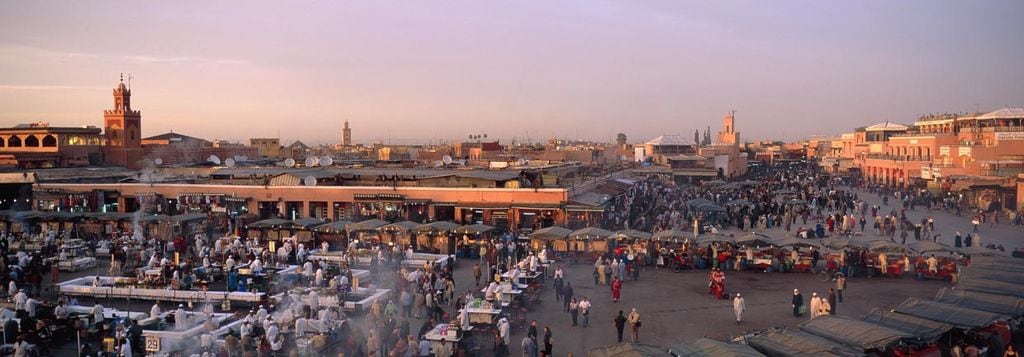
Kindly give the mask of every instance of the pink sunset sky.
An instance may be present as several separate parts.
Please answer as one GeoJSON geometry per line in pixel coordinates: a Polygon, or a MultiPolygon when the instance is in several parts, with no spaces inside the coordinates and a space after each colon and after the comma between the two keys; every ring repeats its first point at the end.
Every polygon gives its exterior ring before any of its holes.
{"type": "Polygon", "coordinates": [[[102,125],[102,110],[113,106],[110,94],[121,72],[133,74],[133,107],[142,111],[145,136],[171,131],[212,139],[244,141],[252,137],[281,137],[284,141],[300,139],[309,144],[336,143],[344,119],[351,121],[355,142],[425,143],[438,139],[451,140],[482,132],[506,142],[527,136],[536,142],[552,136],[609,141],[622,131],[633,143],[666,133],[692,134],[694,129],[718,131],[722,114],[737,109],[737,127],[745,139],[795,139],[816,134],[834,135],[858,126],[887,121],[911,123],[919,114],[997,109],[1004,106],[1024,106],[1024,2],[1020,1],[584,1],[138,1],[7,1],[0,3],[0,125],[43,121],[62,126],[102,125]]]}

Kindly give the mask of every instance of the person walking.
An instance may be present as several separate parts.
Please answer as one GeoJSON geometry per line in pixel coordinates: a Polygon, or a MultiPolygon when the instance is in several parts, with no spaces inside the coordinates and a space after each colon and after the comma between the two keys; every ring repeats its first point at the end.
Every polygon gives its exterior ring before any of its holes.
{"type": "Polygon", "coordinates": [[[638,342],[639,336],[639,329],[641,326],[640,314],[638,313],[636,308],[634,307],[628,317],[626,321],[630,324],[632,336],[632,342],[638,342]]]}
{"type": "Polygon", "coordinates": [[[560,277],[555,277],[554,280],[554,286],[556,301],[561,301],[561,300],[563,296],[563,279],[560,277]]]}
{"type": "Polygon", "coordinates": [[[614,277],[612,281],[611,286],[611,290],[612,294],[613,302],[618,302],[621,296],[622,285],[622,281],[618,277],[614,277]]]}
{"type": "Polygon", "coordinates": [[[830,288],[829,293],[827,297],[827,302],[829,305],[829,315],[836,315],[836,310],[837,300],[838,296],[835,290],[836,289],[830,288]]]}
{"type": "Polygon", "coordinates": [[[565,285],[562,289],[563,301],[563,307],[567,312],[569,309],[569,302],[573,297],[574,292],[570,282],[566,281],[565,285]]]}
{"type": "Polygon", "coordinates": [[[481,268],[479,263],[476,263],[473,267],[473,272],[476,284],[476,286],[479,286],[482,275],[482,273],[481,268]]]}
{"type": "Polygon", "coordinates": [[[794,317],[800,317],[802,308],[804,303],[802,295],[798,289],[794,289],[793,292],[792,302],[793,314],[794,317]]]}
{"type": "Polygon", "coordinates": [[[745,311],[746,307],[745,306],[745,300],[740,293],[736,293],[736,295],[733,301],[733,306],[734,312],[736,319],[736,324],[739,325],[742,321],[742,315],[745,311]]]}
{"type": "Polygon", "coordinates": [[[818,296],[816,292],[813,292],[812,295],[809,306],[810,314],[812,319],[819,316],[822,308],[822,299],[818,296]]]}
{"type": "Polygon", "coordinates": [[[614,318],[613,323],[616,329],[617,333],[618,342],[622,343],[624,327],[628,319],[623,315],[623,311],[619,309],[618,315],[614,318]]]}
{"type": "Polygon", "coordinates": [[[838,302],[843,302],[843,292],[846,287],[846,279],[844,275],[840,273],[836,278],[835,289],[837,294],[837,298],[838,302]]]}
{"type": "Polygon", "coordinates": [[[544,347],[542,351],[542,356],[549,357],[553,355],[552,352],[553,348],[552,343],[552,333],[549,326],[545,326],[544,328],[543,345],[544,347]]]}
{"type": "Polygon", "coordinates": [[[591,304],[589,300],[585,297],[583,297],[580,302],[578,306],[579,312],[583,317],[583,324],[582,322],[583,327],[587,327],[589,324],[589,315],[591,304]]]}
{"type": "Polygon", "coordinates": [[[530,336],[524,336],[523,341],[522,339],[521,345],[523,353],[523,357],[535,357],[538,351],[538,347],[535,340],[530,336]]]}
{"type": "Polygon", "coordinates": [[[572,319],[572,326],[577,326],[578,310],[578,305],[579,305],[575,298],[571,298],[573,299],[569,302],[569,311],[571,315],[572,319]]]}

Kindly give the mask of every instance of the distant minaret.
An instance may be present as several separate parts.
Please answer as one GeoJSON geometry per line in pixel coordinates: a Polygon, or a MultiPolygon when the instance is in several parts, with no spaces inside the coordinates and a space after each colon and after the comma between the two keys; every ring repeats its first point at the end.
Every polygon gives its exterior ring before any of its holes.
{"type": "Polygon", "coordinates": [[[725,145],[738,145],[740,140],[739,133],[735,131],[735,110],[728,113],[723,119],[723,131],[719,132],[718,137],[719,143],[725,145]]]}
{"type": "Polygon", "coordinates": [[[344,126],[342,136],[342,145],[347,147],[352,145],[351,140],[351,128],[349,127],[349,123],[346,119],[344,126]]]}

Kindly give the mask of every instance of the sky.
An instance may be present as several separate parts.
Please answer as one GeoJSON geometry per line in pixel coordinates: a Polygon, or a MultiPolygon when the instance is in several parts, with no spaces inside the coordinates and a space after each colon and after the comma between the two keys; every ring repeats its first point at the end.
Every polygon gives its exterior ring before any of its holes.
{"type": "Polygon", "coordinates": [[[122,73],[132,73],[133,109],[142,110],[144,136],[171,131],[204,138],[246,141],[253,137],[277,137],[314,144],[339,142],[342,123],[349,119],[355,142],[427,143],[483,134],[506,142],[558,138],[613,141],[620,132],[636,143],[664,134],[692,135],[694,129],[720,131],[722,115],[736,110],[736,127],[744,140],[794,140],[813,135],[834,135],[879,122],[912,123],[919,114],[987,110],[1024,104],[1024,1],[907,0],[903,1],[607,1],[603,0],[483,1],[42,1],[0,1],[0,126],[42,121],[61,126],[102,125],[102,110],[112,108],[111,91],[122,73]]]}

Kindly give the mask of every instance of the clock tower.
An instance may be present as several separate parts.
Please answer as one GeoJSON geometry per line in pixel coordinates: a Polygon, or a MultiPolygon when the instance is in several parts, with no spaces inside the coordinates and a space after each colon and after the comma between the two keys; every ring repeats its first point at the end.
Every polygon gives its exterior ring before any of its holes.
{"type": "Polygon", "coordinates": [[[113,109],[104,111],[104,138],[108,147],[127,148],[141,148],[141,112],[136,110],[131,110],[131,91],[129,87],[125,85],[122,75],[122,79],[118,86],[113,90],[114,104],[113,109]]]}

